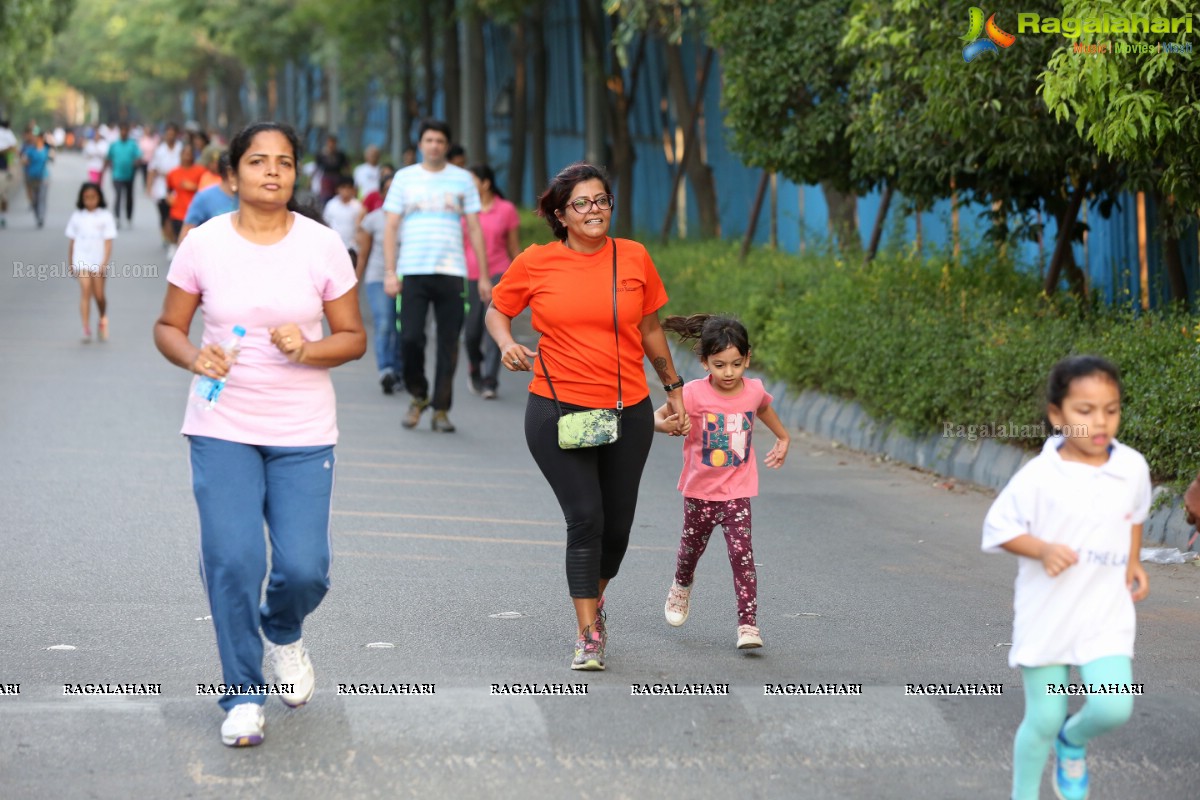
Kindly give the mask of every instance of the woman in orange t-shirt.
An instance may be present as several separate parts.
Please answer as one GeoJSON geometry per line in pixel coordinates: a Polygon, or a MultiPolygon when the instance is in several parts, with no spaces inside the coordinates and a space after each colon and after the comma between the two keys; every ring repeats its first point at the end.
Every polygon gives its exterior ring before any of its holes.
{"type": "Polygon", "coordinates": [[[185,143],[181,149],[180,166],[168,173],[166,178],[170,201],[169,218],[177,241],[185,220],[188,208],[199,187],[200,181],[208,171],[202,164],[195,164],[194,151],[190,144],[185,143]]]}
{"type": "Polygon", "coordinates": [[[606,175],[596,166],[579,162],[559,172],[540,199],[538,213],[547,220],[559,242],[528,248],[516,257],[495,290],[485,324],[501,351],[503,364],[509,371],[534,371],[524,422],[529,451],[558,498],[567,524],[566,574],[579,628],[571,669],[604,670],[607,633],[603,604],[605,588],[618,571],[628,545],[640,480],[654,432],[653,408],[642,359],[649,357],[665,389],[677,434],[687,432],[682,386],[657,314],[667,301],[666,290],[645,248],[635,241],[608,237],[613,201],[606,175]],[[620,410],[620,436],[614,443],[565,451],[558,446],[559,402],[563,413],[600,408],[620,410]],[[533,327],[543,334],[536,352],[520,345],[513,338],[510,321],[527,307],[531,308],[533,327]],[[614,334],[614,294],[617,320],[614,334]]]}

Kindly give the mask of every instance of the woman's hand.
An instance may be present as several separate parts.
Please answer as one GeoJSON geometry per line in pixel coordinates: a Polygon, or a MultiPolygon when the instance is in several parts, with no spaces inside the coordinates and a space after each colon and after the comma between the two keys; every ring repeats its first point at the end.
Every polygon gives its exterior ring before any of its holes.
{"type": "Polygon", "coordinates": [[[690,419],[685,409],[682,389],[677,389],[668,395],[667,402],[668,411],[667,418],[675,420],[675,428],[671,435],[685,436],[690,432],[691,424],[690,419]]]}
{"type": "Polygon", "coordinates": [[[385,273],[383,284],[383,288],[386,295],[390,297],[395,297],[402,292],[402,284],[396,273],[385,273]]]}
{"type": "Polygon", "coordinates": [[[537,352],[513,341],[506,347],[501,348],[502,360],[503,365],[510,371],[531,371],[533,361],[537,356],[537,352]]]}
{"type": "Polygon", "coordinates": [[[200,349],[193,360],[190,368],[193,373],[217,380],[225,378],[230,368],[236,361],[236,357],[228,357],[219,343],[211,343],[200,349]]]}
{"type": "Polygon", "coordinates": [[[1127,567],[1126,583],[1132,595],[1132,599],[1136,602],[1143,600],[1148,596],[1149,588],[1148,576],[1144,568],[1140,562],[1134,560],[1129,563],[1127,567]]]}
{"type": "Polygon", "coordinates": [[[298,326],[293,323],[288,323],[281,326],[269,329],[272,344],[276,346],[292,363],[303,363],[305,340],[298,326]]]}

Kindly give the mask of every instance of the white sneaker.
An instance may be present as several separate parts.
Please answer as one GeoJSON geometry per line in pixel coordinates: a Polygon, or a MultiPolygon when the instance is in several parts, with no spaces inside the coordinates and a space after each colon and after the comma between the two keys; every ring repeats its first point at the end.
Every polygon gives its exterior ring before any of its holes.
{"type": "Polygon", "coordinates": [[[250,702],[237,704],[228,712],[226,718],[221,727],[221,736],[223,744],[233,747],[255,746],[261,744],[264,738],[265,715],[260,704],[250,702]]]}
{"type": "Polygon", "coordinates": [[[281,699],[288,706],[294,708],[301,706],[308,702],[315,690],[315,677],[312,665],[301,639],[287,645],[278,645],[265,641],[267,653],[271,659],[276,680],[280,684],[291,684],[292,692],[282,694],[281,699]]]}
{"type": "Polygon", "coordinates": [[[673,581],[664,609],[666,619],[669,624],[676,627],[682,626],[688,617],[689,611],[689,602],[691,587],[684,587],[673,581]]]}
{"type": "Polygon", "coordinates": [[[759,628],[751,625],[738,625],[738,630],[737,649],[748,649],[761,648],[763,644],[759,628]]]}

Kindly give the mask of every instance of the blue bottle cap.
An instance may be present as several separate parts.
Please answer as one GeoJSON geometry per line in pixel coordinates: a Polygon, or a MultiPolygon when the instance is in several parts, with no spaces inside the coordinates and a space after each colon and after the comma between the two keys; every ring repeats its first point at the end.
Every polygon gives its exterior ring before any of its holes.
{"type": "Polygon", "coordinates": [[[237,336],[242,337],[245,335],[246,331],[243,326],[238,325],[233,327],[233,333],[237,336]]]}

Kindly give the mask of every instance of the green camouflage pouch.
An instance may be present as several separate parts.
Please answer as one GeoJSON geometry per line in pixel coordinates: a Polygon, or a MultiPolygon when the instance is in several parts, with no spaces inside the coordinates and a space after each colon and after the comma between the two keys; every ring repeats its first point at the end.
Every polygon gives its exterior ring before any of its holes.
{"type": "Polygon", "coordinates": [[[595,409],[591,410],[563,414],[557,422],[558,444],[561,449],[576,449],[606,445],[616,442],[620,436],[619,415],[617,411],[610,409],[595,409]]]}

